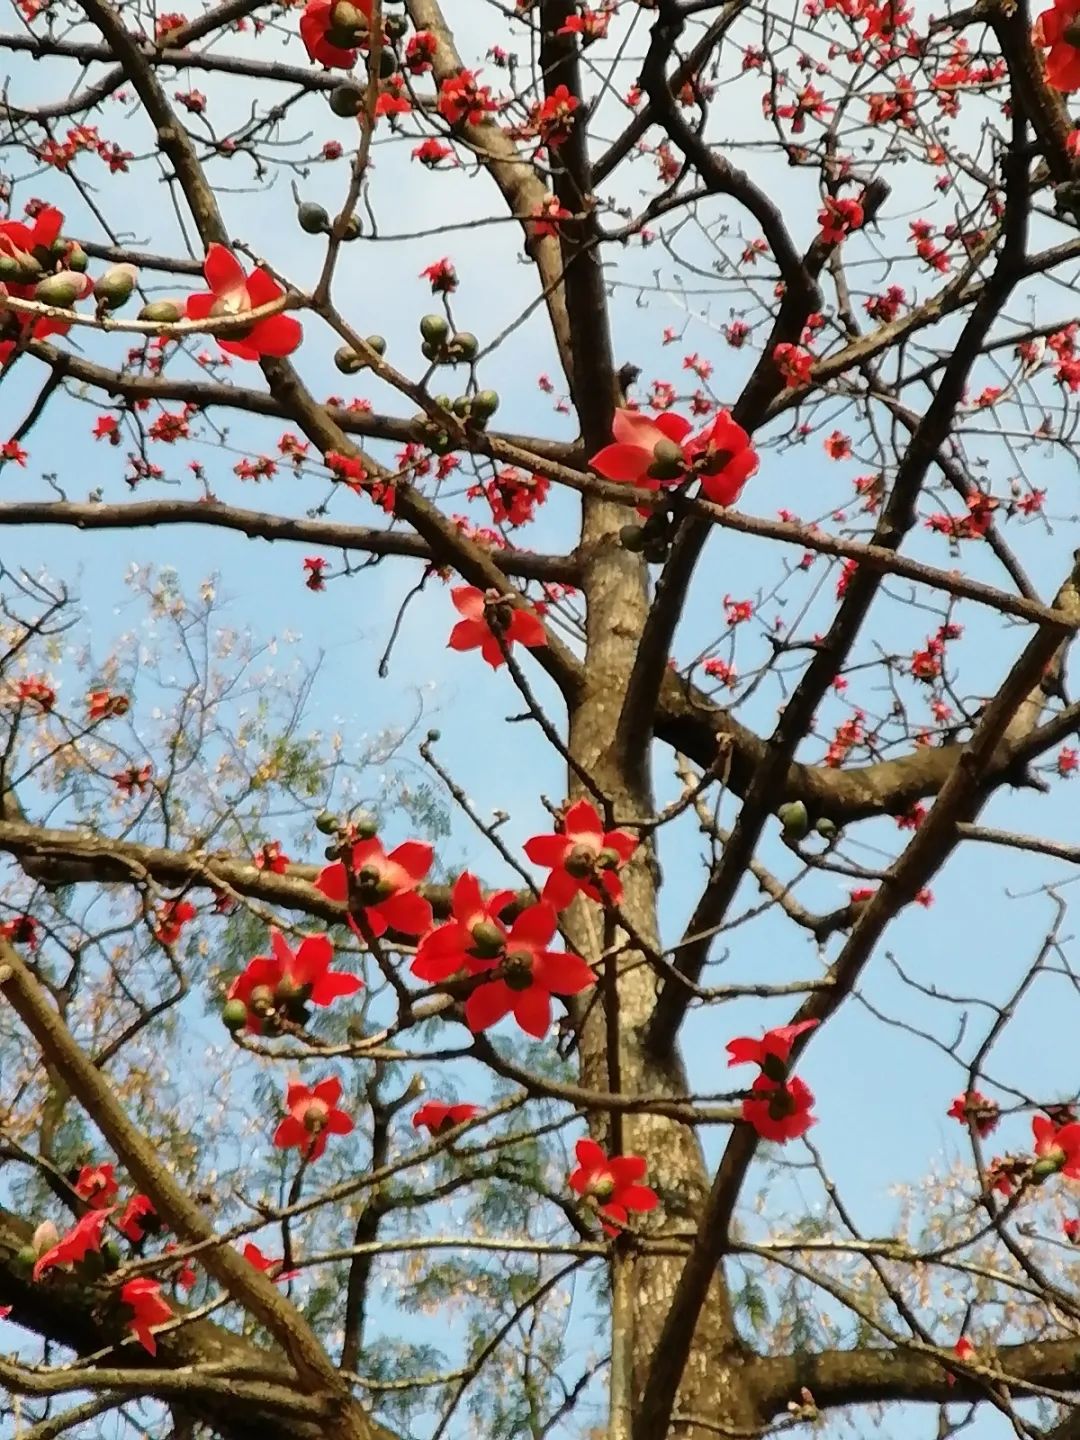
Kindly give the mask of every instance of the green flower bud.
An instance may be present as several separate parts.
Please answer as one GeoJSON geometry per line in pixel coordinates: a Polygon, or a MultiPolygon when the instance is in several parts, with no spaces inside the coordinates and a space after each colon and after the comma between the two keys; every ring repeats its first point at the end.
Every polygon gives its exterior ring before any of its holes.
{"type": "Polygon", "coordinates": [[[475,359],[479,351],[479,342],[476,336],[470,332],[458,332],[453,335],[451,342],[451,348],[454,354],[462,360],[470,362],[475,359]]]}
{"type": "Polygon", "coordinates": [[[485,421],[493,416],[499,407],[500,398],[497,392],[493,390],[481,390],[472,399],[472,416],[479,421],[485,421]]]}
{"type": "Polygon", "coordinates": [[[430,345],[437,346],[444,344],[449,334],[450,329],[449,324],[443,315],[436,314],[423,315],[419,323],[420,336],[430,345]]]}
{"type": "Polygon", "coordinates": [[[366,337],[366,343],[371,350],[381,357],[385,355],[387,348],[387,340],[381,335],[376,334],[366,337]]]}
{"type": "Polygon", "coordinates": [[[364,368],[365,363],[362,357],[349,346],[342,346],[335,352],[334,361],[335,366],[340,373],[347,375],[355,374],[364,368]]]}
{"type": "Polygon", "coordinates": [[[340,118],[355,118],[363,108],[365,98],[363,89],[354,83],[348,82],[334,88],[329,94],[329,105],[333,113],[340,118]]]}
{"type": "Polygon", "coordinates": [[[316,817],[315,824],[317,830],[324,835],[335,835],[340,828],[340,819],[336,814],[324,810],[316,817]]]}
{"type": "Polygon", "coordinates": [[[127,264],[120,264],[111,267],[94,283],[93,292],[99,303],[99,308],[115,309],[125,304],[134,290],[137,274],[135,267],[127,264]]]}
{"type": "Polygon", "coordinates": [[[634,553],[640,553],[645,546],[645,533],[641,526],[635,525],[625,525],[620,528],[619,539],[622,548],[634,553]]]}
{"type": "Polygon", "coordinates": [[[247,1019],[247,1008],[243,1001],[235,998],[226,1002],[222,1010],[222,1020],[227,1029],[232,1033],[236,1033],[246,1025],[247,1019]]]}
{"type": "Polygon", "coordinates": [[[317,203],[304,202],[299,205],[297,212],[297,218],[301,229],[306,233],[312,235],[326,234],[330,228],[330,217],[326,209],[317,203]]]}
{"type": "Polygon", "coordinates": [[[179,306],[171,300],[161,300],[148,303],[141,308],[137,317],[141,321],[168,324],[177,323],[182,318],[179,306]]]}
{"type": "Polygon", "coordinates": [[[798,840],[806,836],[809,830],[809,818],[805,804],[800,800],[786,803],[780,806],[776,813],[783,827],[786,838],[798,840]]]}

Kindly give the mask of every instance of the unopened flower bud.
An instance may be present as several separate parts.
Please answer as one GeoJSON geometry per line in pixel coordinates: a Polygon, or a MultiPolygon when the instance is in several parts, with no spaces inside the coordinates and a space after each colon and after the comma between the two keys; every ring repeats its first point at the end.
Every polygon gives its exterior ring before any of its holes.
{"type": "Polygon", "coordinates": [[[137,272],[134,266],[127,264],[118,264],[109,268],[94,284],[93,292],[101,308],[115,309],[123,305],[130,297],[134,289],[137,278],[137,272]]]}
{"type": "Polygon", "coordinates": [[[42,303],[63,308],[69,308],[78,300],[84,298],[92,288],[92,282],[85,276],[73,271],[62,271],[39,280],[34,291],[34,299],[42,303]]]}

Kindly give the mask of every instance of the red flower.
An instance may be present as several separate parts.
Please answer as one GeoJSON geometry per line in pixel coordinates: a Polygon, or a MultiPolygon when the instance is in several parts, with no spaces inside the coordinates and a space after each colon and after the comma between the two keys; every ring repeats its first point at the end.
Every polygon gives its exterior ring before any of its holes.
{"type": "Polygon", "coordinates": [[[282,852],[281,843],[275,840],[264,844],[254,856],[253,861],[256,869],[268,871],[275,874],[284,874],[290,862],[289,857],[282,852]]]}
{"type": "Polygon", "coordinates": [[[129,1281],[121,1287],[120,1298],[133,1312],[128,1327],[151,1356],[156,1354],[157,1348],[155,1339],[151,1331],[152,1327],[163,1324],[174,1318],[172,1309],[162,1296],[159,1284],[148,1277],[142,1276],[129,1281]]]}
{"type": "Polygon", "coordinates": [[[56,1266],[76,1264],[92,1251],[100,1251],[104,1227],[111,1213],[112,1209],[91,1209],[52,1247],[39,1256],[32,1271],[33,1281],[38,1281],[44,1272],[56,1266]]]}
{"type": "Polygon", "coordinates": [[[1053,7],[1039,14],[1033,28],[1033,43],[1049,48],[1046,58],[1046,79],[1051,86],[1065,94],[1080,88],[1080,0],[1054,0],[1053,7]]]}
{"type": "MultiPolygon", "coordinates": [[[[53,207],[43,206],[34,216],[32,226],[13,220],[0,221],[0,259],[24,267],[29,284],[13,280],[6,281],[6,292],[18,299],[33,299],[36,281],[42,277],[41,267],[35,265],[35,249],[50,252],[58,240],[63,223],[63,214],[53,207]]],[[[29,330],[31,339],[39,340],[55,334],[66,334],[71,327],[66,323],[46,318],[23,317],[18,323],[25,330],[29,330]]],[[[0,341],[0,364],[13,352],[15,341],[0,341]]]]}
{"type": "Polygon", "coordinates": [[[965,1125],[971,1120],[980,1138],[989,1135],[996,1127],[1000,1118],[999,1108],[996,1102],[986,1097],[976,1090],[972,1090],[955,1098],[947,1112],[948,1116],[965,1125]]]}
{"type": "Polygon", "coordinates": [[[353,1129],[353,1121],[345,1112],[337,1108],[342,1088],[340,1080],[332,1076],[310,1088],[298,1082],[289,1084],[286,1096],[286,1107],[290,1114],[278,1124],[272,1143],[278,1148],[298,1148],[306,1160],[318,1159],[325,1151],[329,1134],[348,1135],[353,1129]]]}
{"type": "Polygon", "coordinates": [[[94,1209],[105,1209],[116,1194],[118,1187],[111,1162],[99,1165],[87,1165],[82,1167],[74,1187],[75,1192],[94,1209]]]}
{"type": "Polygon", "coordinates": [[[330,68],[352,69],[357,59],[356,48],[363,40],[370,17],[370,0],[355,0],[351,3],[342,4],[335,0],[309,0],[299,21],[300,35],[312,61],[330,68]]]}
{"type": "MultiPolygon", "coordinates": [[[[197,1277],[196,1271],[190,1260],[182,1260],[175,1276],[175,1281],[178,1287],[188,1289],[195,1284],[197,1277]]],[[[169,1242],[164,1249],[164,1254],[170,1254],[176,1251],[177,1247],[175,1242],[169,1242]]]]}
{"type": "Polygon", "coordinates": [[[155,937],[162,945],[174,945],[180,940],[183,926],[197,916],[197,910],[190,902],[177,899],[172,899],[165,902],[157,912],[154,930],[155,937]]]}
{"type": "Polygon", "coordinates": [[[266,1256],[257,1245],[252,1242],[247,1242],[242,1253],[244,1258],[255,1268],[264,1273],[268,1273],[270,1278],[277,1282],[285,1281],[296,1277],[300,1272],[295,1269],[284,1272],[281,1268],[284,1263],[283,1259],[273,1259],[266,1256]]]}
{"type": "Polygon", "coordinates": [[[782,1082],[786,1077],[791,1050],[797,1037],[815,1028],[819,1022],[814,1019],[766,1031],[761,1038],[739,1037],[731,1040],[726,1047],[729,1056],[728,1067],[751,1063],[759,1065],[765,1075],[777,1082],[782,1082]]]}
{"type": "Polygon", "coordinates": [[[576,995],[595,983],[594,973],[580,956],[546,949],[557,928],[557,913],[551,905],[541,902],[522,911],[513,924],[507,937],[505,954],[500,961],[471,961],[470,967],[474,972],[493,971],[494,978],[473,991],[465,1002],[465,1020],[474,1034],[484,1031],[511,1013],[522,1030],[538,1039],[546,1036],[551,1022],[551,995],[576,995]]]}
{"type": "MultiPolygon", "coordinates": [[[[204,265],[204,275],[211,291],[190,295],[186,302],[186,317],[192,321],[243,314],[280,298],[285,292],[264,269],[256,266],[248,276],[234,255],[221,244],[211,244],[204,265]]],[[[248,328],[215,338],[222,351],[242,359],[255,361],[264,356],[284,357],[296,350],[303,339],[302,326],[293,316],[277,314],[260,319],[248,328]]]]}
{"type": "Polygon", "coordinates": [[[772,358],[787,387],[794,388],[810,382],[814,356],[810,352],[797,345],[785,342],[774,347],[772,358]]]}
{"type": "Polygon", "coordinates": [[[450,125],[464,123],[479,125],[487,114],[497,110],[498,106],[491,96],[490,87],[477,85],[477,72],[462,70],[456,75],[443,79],[440,85],[437,107],[440,114],[450,125]]]}
{"type": "Polygon", "coordinates": [[[452,147],[432,137],[425,140],[410,153],[412,158],[431,168],[438,166],[443,160],[452,158],[454,154],[452,147]]]}
{"type": "Polygon", "coordinates": [[[1051,1174],[1060,1173],[1071,1179],[1080,1179],[1080,1123],[1074,1122],[1058,1127],[1053,1120],[1043,1115],[1034,1115],[1032,1119],[1035,1154],[1038,1158],[1034,1169],[1035,1177],[1041,1179],[1051,1174]]]}
{"type": "Polygon", "coordinates": [[[279,930],[270,928],[271,955],[254,956],[228,989],[228,1000],[239,999],[248,1009],[247,1028],[255,1034],[262,1033],[263,1018],[280,1005],[288,1013],[294,1010],[301,1012],[307,1004],[323,1007],[342,997],[354,994],[362,987],[362,981],[354,975],[329,970],[334,954],[333,944],[326,934],[306,936],[295,953],[279,930]]]}
{"type": "Polygon", "coordinates": [[[505,661],[504,651],[496,636],[501,635],[507,650],[517,641],[530,649],[545,646],[548,641],[543,624],[532,610],[512,604],[497,591],[484,592],[472,585],[452,589],[451,596],[454,606],[464,618],[453,627],[447,646],[461,652],[479,648],[485,661],[494,668],[499,668],[505,661]]]}
{"type": "Polygon", "coordinates": [[[853,231],[860,228],[864,222],[864,211],[860,202],[852,198],[838,200],[827,196],[818,217],[818,222],[822,228],[818,238],[822,244],[839,244],[853,231]]]}
{"type": "Polygon", "coordinates": [[[592,804],[582,798],[566,811],[561,834],[534,836],[524,844],[525,853],[535,864],[552,868],[543,891],[543,898],[558,910],[565,909],[579,892],[599,903],[609,900],[616,905],[621,903],[623,892],[618,870],[627,863],[638,847],[638,839],[627,832],[618,830],[605,832],[598,813],[592,804]]]}
{"type": "Polygon", "coordinates": [[[56,701],[56,692],[49,684],[40,677],[31,676],[19,679],[16,683],[16,700],[22,703],[31,702],[36,703],[42,711],[47,713],[53,709],[56,701]]]}
{"type": "Polygon", "coordinates": [[[372,935],[379,937],[391,928],[413,936],[423,935],[432,925],[431,907],[415,890],[430,868],[433,857],[432,847],[424,842],[408,841],[386,854],[380,841],[374,838],[357,842],[351,847],[349,869],[353,878],[351,894],[346,864],[340,860],[322,870],[314,885],[329,899],[359,908],[372,935]]]}
{"type": "Polygon", "coordinates": [[[161,1227],[161,1222],[149,1197],[144,1194],[138,1193],[131,1198],[117,1223],[117,1227],[131,1243],[138,1244],[149,1234],[155,1234],[161,1227]]]}
{"type": "Polygon", "coordinates": [[[758,471],[759,459],[744,428],[736,423],[727,409],[719,411],[709,426],[683,447],[685,456],[700,480],[702,493],[712,502],[725,507],[737,501],[747,481],[758,471]]]}
{"type": "Polygon", "coordinates": [[[130,703],[126,697],[114,694],[107,689],[91,690],[87,696],[88,721],[92,723],[98,720],[123,716],[129,708],[130,703]]]}
{"type": "Polygon", "coordinates": [[[1062,1226],[1063,1233],[1070,1244],[1080,1244],[1080,1218],[1073,1217],[1065,1220],[1062,1226]]]}
{"type": "Polygon", "coordinates": [[[810,1112],[814,1102],[814,1095],[799,1077],[792,1077],[781,1085],[776,1085],[764,1072],[755,1079],[752,1090],[758,1098],[746,1098],[742,1105],[742,1119],[751,1125],[762,1139],[782,1143],[803,1135],[817,1120],[810,1112]]]}
{"type": "Polygon", "coordinates": [[[433,294],[451,294],[457,289],[459,281],[455,268],[448,257],[444,257],[421,270],[418,277],[428,279],[433,294]]]}
{"type": "Polygon", "coordinates": [[[491,967],[504,953],[509,932],[499,917],[513,897],[513,891],[499,891],[484,899],[478,880],[471,873],[463,872],[454,884],[451,895],[451,920],[430,931],[420,943],[411,968],[417,978],[434,983],[447,980],[462,971],[474,974],[491,967]]]}
{"type": "Polygon", "coordinates": [[[480,1107],[468,1104],[446,1104],[435,1101],[428,1101],[416,1111],[412,1118],[413,1128],[426,1127],[432,1135],[436,1136],[473,1118],[481,1113],[480,1107]]]}
{"type": "Polygon", "coordinates": [[[614,1226],[601,1221],[604,1232],[615,1236],[628,1219],[628,1212],[647,1212],[657,1207],[658,1197],[650,1187],[638,1183],[646,1174],[647,1162],[643,1157],[634,1155],[608,1157],[600,1146],[592,1139],[581,1139],[576,1146],[578,1166],[567,1179],[571,1189],[592,1201],[600,1215],[618,1223],[614,1226]]]}
{"type": "Polygon", "coordinates": [[[589,462],[600,475],[614,481],[634,484],[650,490],[658,490],[662,483],[684,479],[687,466],[683,444],[692,429],[690,422],[672,412],[665,412],[652,419],[636,411],[616,408],[613,420],[613,443],[599,451],[589,462]]]}
{"type": "Polygon", "coordinates": [[[38,942],[36,920],[27,914],[8,921],[0,922],[0,936],[14,944],[24,945],[30,950],[36,950],[38,942]]]}

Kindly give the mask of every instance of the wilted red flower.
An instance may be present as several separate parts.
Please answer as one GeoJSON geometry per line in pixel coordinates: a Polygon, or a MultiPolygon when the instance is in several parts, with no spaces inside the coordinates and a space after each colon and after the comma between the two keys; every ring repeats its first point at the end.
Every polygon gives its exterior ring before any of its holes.
{"type": "Polygon", "coordinates": [[[447,646],[461,652],[479,648],[485,661],[495,669],[505,664],[504,650],[496,636],[501,635],[507,650],[516,642],[530,648],[542,647],[548,642],[543,624],[532,610],[514,605],[496,591],[485,593],[476,587],[466,586],[453,589],[451,595],[454,606],[464,618],[453,627],[447,646]]]}
{"type": "Polygon", "coordinates": [[[578,1166],[569,1176],[568,1183],[575,1192],[592,1201],[601,1216],[618,1223],[614,1226],[601,1221],[604,1232],[615,1236],[628,1219],[628,1212],[647,1212],[657,1207],[658,1197],[650,1187],[639,1183],[645,1176],[647,1163],[644,1157],[633,1155],[608,1157],[600,1146],[592,1139],[581,1139],[575,1146],[578,1166]]]}
{"type": "Polygon", "coordinates": [[[32,676],[19,679],[16,683],[16,700],[22,703],[31,702],[37,704],[40,709],[46,713],[52,710],[56,701],[56,692],[49,684],[39,677],[32,676]]]}
{"type": "Polygon", "coordinates": [[[228,989],[227,999],[240,1000],[248,1009],[247,1028],[254,1033],[261,1033],[263,1017],[279,1006],[287,1011],[302,1010],[305,1005],[327,1006],[336,999],[356,993],[362,986],[362,981],[354,975],[330,970],[335,948],[326,934],[305,936],[295,953],[279,930],[272,927],[270,931],[271,955],[254,956],[228,989]]]}
{"type": "MultiPolygon", "coordinates": [[[[256,266],[248,276],[234,255],[221,244],[211,244],[202,268],[211,292],[201,292],[186,297],[186,317],[191,320],[203,320],[243,314],[268,304],[282,296],[284,291],[265,269],[256,266]]],[[[292,316],[280,313],[262,318],[250,326],[215,338],[222,351],[241,359],[255,361],[264,356],[283,357],[295,351],[303,339],[301,324],[292,316]]]]}
{"type": "Polygon", "coordinates": [[[0,936],[12,943],[25,946],[30,950],[35,950],[38,944],[37,923],[35,919],[28,915],[22,915],[8,921],[0,922],[0,936]]]}
{"type": "Polygon", "coordinates": [[[455,268],[448,257],[444,257],[424,268],[418,277],[428,279],[433,294],[451,294],[457,289],[459,281],[455,268]]]}
{"type": "Polygon", "coordinates": [[[620,830],[605,832],[598,812],[590,802],[581,799],[566,810],[561,833],[533,837],[524,843],[525,853],[535,864],[552,868],[541,897],[559,910],[566,908],[579,892],[599,903],[609,900],[615,904],[621,903],[623,892],[618,869],[629,861],[640,843],[635,836],[620,830]]]}
{"type": "Polygon", "coordinates": [[[98,1165],[86,1165],[82,1167],[74,1186],[75,1193],[94,1209],[103,1209],[108,1207],[110,1202],[117,1193],[118,1185],[114,1176],[114,1167],[110,1162],[98,1165]]]}
{"type": "Polygon", "coordinates": [[[488,968],[504,953],[509,931],[499,918],[513,897],[513,891],[496,891],[485,900],[478,879],[468,872],[463,872],[454,884],[451,894],[451,919],[428,932],[421,941],[410,968],[417,978],[433,983],[444,981],[461,972],[472,973],[488,968]]]}
{"type": "Polygon", "coordinates": [[[356,842],[350,849],[348,872],[344,862],[338,861],[323,869],[315,882],[316,888],[328,898],[343,904],[350,903],[350,871],[352,878],[351,902],[362,910],[368,929],[378,938],[390,928],[415,937],[424,934],[432,925],[431,906],[415,890],[430,868],[433,857],[433,848],[425,842],[407,841],[386,855],[380,840],[373,838],[356,842]]]}
{"type": "MultiPolygon", "coordinates": [[[[194,1267],[189,1259],[184,1259],[179,1262],[179,1266],[175,1274],[175,1282],[180,1288],[188,1289],[196,1283],[197,1275],[194,1267]]],[[[175,1252],[178,1248],[175,1242],[169,1242],[164,1248],[164,1254],[169,1255],[175,1252]]]]}
{"type": "Polygon", "coordinates": [[[432,1135],[436,1136],[473,1118],[481,1113],[480,1107],[466,1103],[454,1104],[446,1104],[436,1101],[428,1101],[416,1111],[412,1118],[413,1128],[426,1127],[432,1135]]]}
{"type": "Polygon", "coordinates": [[[475,1034],[484,1031],[511,1013],[522,1030],[536,1038],[544,1038],[551,1024],[551,995],[576,995],[595,983],[595,974],[582,958],[573,954],[546,949],[557,929],[557,916],[554,907],[542,902],[524,909],[513,923],[508,935],[503,956],[497,961],[472,960],[469,967],[475,973],[492,972],[494,977],[471,992],[464,1005],[466,1023],[475,1034]]]}
{"type": "Polygon", "coordinates": [[[183,926],[197,917],[197,910],[190,902],[174,898],[166,901],[158,910],[155,922],[154,935],[162,945],[172,945],[177,943],[181,937],[183,926]]]}
{"type": "Polygon", "coordinates": [[[768,1030],[758,1039],[747,1037],[738,1037],[728,1042],[726,1048],[729,1056],[728,1067],[749,1063],[758,1064],[764,1073],[778,1083],[786,1078],[789,1059],[794,1042],[798,1036],[815,1028],[819,1022],[814,1019],[768,1030]]]}
{"type": "Polygon", "coordinates": [[[1045,62],[1047,83],[1066,94],[1080,88],[1080,0],[1054,0],[1053,6],[1039,15],[1034,24],[1032,38],[1034,44],[1049,47],[1045,62]]]}
{"type": "Polygon", "coordinates": [[[752,1087],[753,1095],[742,1102],[742,1119],[751,1125],[762,1139],[779,1143],[800,1137],[817,1121],[810,1112],[814,1103],[814,1095],[797,1075],[778,1085],[764,1071],[755,1080],[752,1087]]]}
{"type": "Polygon", "coordinates": [[[127,1282],[121,1287],[120,1298],[133,1312],[128,1327],[151,1356],[156,1354],[157,1348],[151,1328],[165,1323],[174,1318],[173,1311],[161,1294],[160,1285],[147,1276],[141,1276],[127,1282]]]}
{"type": "Polygon", "coordinates": [[[149,1197],[142,1193],[138,1193],[130,1199],[117,1223],[117,1228],[133,1244],[139,1243],[149,1234],[155,1234],[161,1229],[161,1223],[155,1208],[149,1197]]]}
{"type": "Polygon", "coordinates": [[[273,1145],[278,1148],[298,1148],[307,1160],[318,1159],[325,1151],[329,1134],[349,1134],[353,1129],[353,1119],[337,1107],[342,1088],[340,1080],[331,1076],[310,1088],[296,1081],[287,1086],[286,1107],[289,1113],[278,1125],[273,1138],[273,1145]]]}
{"type": "Polygon", "coordinates": [[[256,1269],[266,1274],[276,1282],[282,1282],[296,1277],[300,1272],[295,1269],[285,1271],[281,1268],[284,1263],[283,1259],[267,1257],[255,1243],[249,1242],[245,1244],[242,1255],[256,1269]]]}
{"type": "Polygon", "coordinates": [[[299,21],[300,36],[312,61],[330,68],[352,69],[357,59],[357,47],[365,37],[370,19],[370,0],[354,0],[350,3],[339,0],[309,0],[299,21]]]}
{"type": "Polygon", "coordinates": [[[35,1282],[48,1270],[57,1266],[73,1265],[84,1259],[87,1253],[100,1251],[104,1227],[113,1210],[109,1209],[91,1209],[53,1246],[40,1255],[34,1266],[32,1275],[35,1282]]]}
{"type": "Polygon", "coordinates": [[[955,1098],[947,1112],[948,1116],[966,1125],[971,1121],[980,1137],[989,1136],[999,1123],[1000,1113],[997,1103],[976,1090],[972,1090],[955,1098]]]}
{"type": "Polygon", "coordinates": [[[114,694],[105,688],[89,692],[87,696],[88,719],[92,723],[102,719],[120,717],[128,711],[130,703],[125,696],[114,694]]]}

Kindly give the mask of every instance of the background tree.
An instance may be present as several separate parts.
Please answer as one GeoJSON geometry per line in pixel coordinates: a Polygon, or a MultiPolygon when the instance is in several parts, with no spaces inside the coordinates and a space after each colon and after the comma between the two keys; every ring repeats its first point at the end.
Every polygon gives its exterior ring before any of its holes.
{"type": "Polygon", "coordinates": [[[1080,86],[1080,8],[987,0],[937,16],[893,3],[471,3],[228,0],[191,15],[99,0],[20,0],[9,7],[0,181],[2,563],[0,848],[9,859],[0,904],[0,1267],[7,1433],[373,1440],[463,1435],[691,1440],[885,1421],[892,1433],[1076,1436],[1080,1362],[1076,975],[1066,904],[1077,858],[1068,782],[1079,763],[1067,660],[1080,615],[1073,548],[1080,155],[1067,97],[1080,86]],[[413,686],[399,717],[372,687],[374,671],[413,686]],[[426,739],[430,679],[453,698],[426,739]]]}

